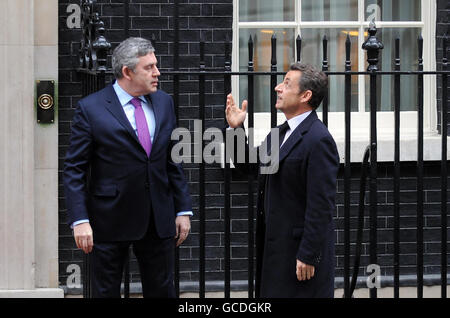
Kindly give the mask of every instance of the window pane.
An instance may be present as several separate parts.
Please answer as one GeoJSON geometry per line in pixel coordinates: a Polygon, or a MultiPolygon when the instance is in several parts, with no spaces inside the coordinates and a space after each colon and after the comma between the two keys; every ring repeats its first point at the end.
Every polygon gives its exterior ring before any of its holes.
{"type": "Polygon", "coordinates": [[[358,0],[302,0],[301,17],[302,21],[358,21],[358,0]]]}
{"type": "MultiPolygon", "coordinates": [[[[359,47],[358,38],[358,33],[357,29],[301,29],[302,45],[301,61],[312,65],[322,70],[323,48],[322,40],[325,34],[328,39],[328,61],[329,71],[345,71],[345,61],[346,57],[345,46],[346,39],[348,33],[350,35],[351,45],[351,55],[352,71],[358,71],[358,51],[359,47]]],[[[345,109],[345,77],[342,75],[330,75],[329,80],[329,111],[335,111],[343,112],[345,109]]],[[[351,76],[351,107],[352,111],[358,111],[358,76],[351,76]]],[[[322,111],[322,106],[317,110],[322,111]]]]}
{"type": "MultiPolygon", "coordinates": [[[[248,63],[248,41],[251,34],[254,45],[254,67],[255,71],[270,71],[271,67],[271,38],[275,32],[277,40],[277,63],[278,71],[287,71],[289,67],[294,61],[295,35],[295,29],[240,29],[239,50],[239,67],[240,71],[247,71],[248,63]]],[[[270,76],[255,76],[255,112],[270,112],[270,96],[272,89],[270,86],[270,76]]],[[[247,77],[240,76],[240,94],[241,100],[247,98],[247,77]]],[[[278,76],[278,82],[281,82],[283,76],[278,76]]]]}
{"type": "Polygon", "coordinates": [[[244,22],[267,21],[295,21],[295,0],[284,0],[280,1],[268,0],[239,0],[239,21],[244,22]]]}
{"type": "Polygon", "coordinates": [[[365,17],[366,21],[421,21],[421,0],[366,0],[365,5],[365,17]]]}
{"type": "MultiPolygon", "coordinates": [[[[384,45],[384,49],[380,51],[378,67],[382,71],[393,71],[395,66],[395,46],[394,42],[397,35],[400,39],[400,55],[401,71],[409,71],[418,69],[418,44],[417,40],[421,32],[421,28],[380,28],[377,32],[376,36],[384,45]]],[[[377,83],[377,109],[383,111],[394,111],[394,75],[378,76],[377,83]]],[[[401,111],[413,111],[417,110],[417,75],[402,75],[400,83],[401,98],[400,107],[401,111]]],[[[369,76],[366,76],[365,91],[366,89],[366,111],[370,111],[370,85],[369,76]]],[[[366,70],[368,65],[365,60],[366,70]]]]}

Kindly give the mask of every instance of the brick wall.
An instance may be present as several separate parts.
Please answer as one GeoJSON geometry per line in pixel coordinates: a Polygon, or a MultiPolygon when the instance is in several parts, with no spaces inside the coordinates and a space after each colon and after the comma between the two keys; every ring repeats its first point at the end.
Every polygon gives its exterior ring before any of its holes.
{"type": "MultiPolygon", "coordinates": [[[[412,275],[416,273],[416,256],[417,246],[416,242],[417,224],[417,164],[413,162],[401,162],[400,198],[400,253],[401,275],[412,275]]],[[[440,211],[441,207],[440,200],[441,191],[440,186],[441,182],[440,165],[434,162],[425,162],[424,167],[424,266],[424,275],[440,274],[441,231],[440,226],[441,222],[440,211]]],[[[377,221],[377,243],[378,263],[381,267],[381,275],[386,276],[393,275],[394,227],[394,201],[393,184],[394,168],[393,163],[379,163],[377,185],[378,192],[377,221]]],[[[337,276],[342,276],[343,270],[344,234],[343,230],[344,226],[344,192],[343,167],[341,167],[338,179],[336,224],[337,230],[336,252],[337,256],[337,276]]],[[[351,229],[351,254],[354,255],[358,217],[358,211],[360,176],[360,164],[352,165],[351,194],[351,219],[350,223],[351,229]]],[[[369,242],[370,225],[369,212],[370,214],[368,180],[366,184],[365,211],[363,241],[369,242]]],[[[364,268],[369,264],[369,243],[364,243],[362,251],[360,275],[365,276],[364,268]]],[[[353,269],[353,257],[351,257],[351,266],[353,269]]],[[[450,206],[447,201],[447,210],[450,206]]],[[[450,192],[447,189],[447,197],[450,192]]]]}
{"type": "MultiPolygon", "coordinates": [[[[77,102],[81,96],[81,83],[75,69],[77,61],[75,56],[80,36],[80,29],[67,29],[66,21],[68,14],[66,10],[69,3],[78,4],[79,0],[59,0],[59,11],[59,130],[59,150],[60,174],[59,199],[60,221],[59,231],[60,285],[65,286],[68,273],[66,271],[68,264],[82,264],[82,253],[76,249],[71,232],[66,223],[66,213],[62,182],[62,171],[64,157],[70,134],[70,123],[77,102]]],[[[180,2],[180,69],[197,69],[199,62],[199,38],[206,40],[206,67],[224,67],[223,42],[231,38],[232,14],[232,0],[185,0],[180,2]]],[[[173,68],[173,1],[131,0],[130,5],[130,35],[156,39],[156,51],[161,71],[161,88],[169,93],[174,92],[171,78],[163,73],[173,68]]],[[[206,280],[218,282],[217,286],[223,285],[224,273],[224,221],[224,193],[223,170],[216,165],[207,165],[206,170],[206,280]]],[[[231,258],[231,280],[236,281],[247,281],[247,178],[233,172],[231,191],[231,258]]],[[[426,162],[425,167],[425,262],[425,274],[438,274],[440,261],[440,195],[440,162],[426,162]]],[[[401,202],[401,254],[401,275],[415,274],[416,250],[415,238],[416,214],[416,163],[402,163],[401,202]]],[[[378,186],[378,244],[379,262],[382,267],[382,275],[392,275],[393,229],[393,163],[379,163],[378,186]]],[[[197,164],[184,165],[194,203],[194,216],[192,222],[192,233],[180,249],[180,279],[182,283],[198,281],[199,230],[198,213],[199,174],[197,164]]],[[[107,30],[106,35],[114,48],[124,37],[123,3],[118,0],[97,0],[99,12],[107,30]]],[[[179,125],[193,130],[193,119],[198,118],[198,82],[195,76],[181,77],[180,94],[179,125]]],[[[208,78],[206,85],[206,127],[221,127],[223,123],[223,80],[208,78]]],[[[336,222],[337,278],[343,275],[343,167],[341,167],[338,183],[336,222]]],[[[352,194],[351,227],[356,230],[357,203],[360,167],[356,164],[352,166],[352,194]]],[[[132,257],[131,266],[131,282],[140,282],[137,262],[132,257]]],[[[360,274],[365,276],[364,267],[368,265],[369,246],[364,244],[360,274]]],[[[445,1],[439,1],[439,14],[444,17],[447,9],[445,1]]],[[[369,218],[365,219],[364,242],[368,241],[369,218]]],[[[351,235],[352,243],[356,240],[354,230],[351,235]]],[[[370,212],[366,206],[366,216],[370,212]]]]}

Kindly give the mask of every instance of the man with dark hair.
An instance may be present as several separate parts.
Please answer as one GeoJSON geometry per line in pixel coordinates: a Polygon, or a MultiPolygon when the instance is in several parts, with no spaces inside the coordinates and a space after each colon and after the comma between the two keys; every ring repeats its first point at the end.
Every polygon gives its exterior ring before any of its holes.
{"type": "MultiPolygon", "coordinates": [[[[244,169],[248,172],[259,171],[257,235],[257,297],[334,297],[334,279],[335,261],[334,238],[334,221],[336,186],[339,158],[335,143],[327,128],[318,118],[315,110],[320,104],[327,91],[327,75],[308,65],[296,63],[291,66],[282,83],[276,86],[277,97],[276,108],[285,114],[287,121],[279,127],[279,134],[273,133],[269,134],[266,139],[267,144],[278,144],[277,135],[280,145],[277,172],[270,174],[262,174],[262,164],[252,168],[249,164],[234,164],[239,169],[244,169]]],[[[243,101],[241,110],[235,103],[231,94],[227,98],[226,116],[229,128],[241,128],[246,116],[247,101],[243,101]]]]}
{"type": "Polygon", "coordinates": [[[153,46],[150,41],[142,38],[129,38],[118,45],[113,53],[112,64],[116,81],[105,88],[80,100],[72,122],[72,134],[64,165],[64,184],[69,225],[73,228],[76,245],[86,253],[92,253],[92,293],[94,297],[120,297],[120,288],[124,262],[131,244],[139,265],[144,297],[175,297],[173,278],[175,236],[178,246],[185,240],[190,229],[191,203],[187,184],[181,166],[173,162],[170,155],[172,147],[171,134],[176,124],[173,101],[169,95],[158,89],[159,72],[153,46]]]}

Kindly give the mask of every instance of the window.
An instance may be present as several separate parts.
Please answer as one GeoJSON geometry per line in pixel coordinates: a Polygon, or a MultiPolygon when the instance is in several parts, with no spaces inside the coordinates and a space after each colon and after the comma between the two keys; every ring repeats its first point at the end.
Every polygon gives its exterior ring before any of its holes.
{"type": "MultiPolygon", "coordinates": [[[[285,0],[281,1],[265,0],[234,0],[233,71],[246,71],[248,62],[248,40],[251,35],[254,42],[254,66],[256,71],[270,71],[271,38],[274,33],[277,39],[277,63],[278,71],[286,71],[295,58],[295,40],[298,34],[302,39],[301,61],[322,68],[322,39],[325,34],[328,39],[328,63],[330,71],[345,71],[345,41],[348,34],[352,40],[351,53],[352,71],[364,71],[368,68],[366,52],[360,48],[368,35],[367,30],[371,21],[375,21],[378,30],[377,37],[385,46],[380,52],[378,67],[383,71],[393,71],[394,51],[394,38],[400,37],[401,71],[417,70],[418,64],[417,37],[422,34],[424,41],[424,70],[435,70],[435,44],[434,40],[436,5],[435,0],[285,0]]],[[[367,139],[369,135],[369,80],[367,75],[352,76],[352,139],[367,139]]],[[[401,135],[416,135],[417,119],[417,93],[417,76],[403,76],[401,83],[401,135]]],[[[255,81],[255,141],[260,143],[270,128],[270,79],[266,76],[256,76],[255,81]]],[[[392,140],[394,126],[393,103],[393,76],[382,76],[378,82],[378,129],[380,135],[384,134],[392,140]]],[[[329,87],[329,129],[336,139],[342,139],[344,130],[344,76],[330,76],[329,87]]],[[[434,76],[424,76],[425,129],[429,133],[434,133],[436,129],[436,94],[434,76]]],[[[233,78],[233,91],[240,101],[246,98],[247,90],[247,76],[233,78]]],[[[285,120],[281,112],[278,117],[280,123],[285,120]]],[[[317,111],[321,117],[321,106],[317,111]]]]}

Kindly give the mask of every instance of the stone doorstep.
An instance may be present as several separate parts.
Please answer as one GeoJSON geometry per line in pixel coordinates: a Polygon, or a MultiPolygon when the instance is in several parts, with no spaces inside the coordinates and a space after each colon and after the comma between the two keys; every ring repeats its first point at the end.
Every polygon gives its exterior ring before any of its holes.
{"type": "Polygon", "coordinates": [[[61,288],[37,288],[32,290],[10,290],[0,289],[0,298],[64,298],[64,290],[61,288]]]}

